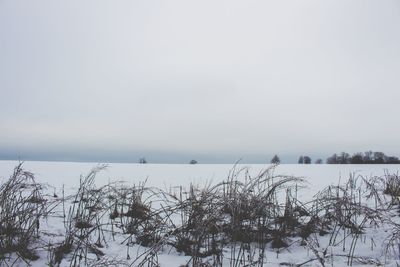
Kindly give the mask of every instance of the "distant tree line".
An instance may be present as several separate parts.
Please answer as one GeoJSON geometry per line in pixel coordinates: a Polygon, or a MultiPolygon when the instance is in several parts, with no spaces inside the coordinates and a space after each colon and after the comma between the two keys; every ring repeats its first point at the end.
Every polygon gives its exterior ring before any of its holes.
{"type": "MultiPolygon", "coordinates": [[[[362,153],[363,152],[358,152],[352,155],[348,153],[344,152],[337,154],[336,153],[326,159],[326,164],[400,164],[400,160],[398,157],[385,155],[383,152],[376,152],[369,151],[362,153]]],[[[311,164],[312,162],[311,157],[305,155],[301,155],[298,160],[298,164],[311,164]]],[[[270,162],[273,164],[280,164],[281,161],[278,155],[274,155],[270,162]]],[[[315,164],[322,164],[323,160],[319,158],[314,161],[315,164]]]]}
{"type": "MultiPolygon", "coordinates": [[[[303,155],[299,157],[298,164],[310,164],[312,163],[312,159],[308,156],[303,156],[303,155]]],[[[271,160],[270,163],[275,164],[280,164],[281,162],[281,161],[278,155],[275,154],[271,160]]],[[[323,160],[321,159],[317,159],[316,161],[315,159],[315,164],[322,164],[323,162],[323,160]]]]}
{"type": "Polygon", "coordinates": [[[299,157],[298,164],[311,164],[311,160],[312,161],[310,157],[308,156],[303,156],[303,155],[299,157]]]}
{"type": "MultiPolygon", "coordinates": [[[[298,164],[311,164],[312,162],[312,161],[311,157],[301,155],[298,160],[298,164]]],[[[273,164],[280,164],[281,161],[278,155],[274,155],[270,162],[273,164]]],[[[323,162],[323,160],[321,159],[316,159],[314,163],[317,164],[322,164],[323,162]]]]}
{"type": "MultiPolygon", "coordinates": [[[[346,152],[342,152],[338,154],[336,153],[326,159],[326,164],[400,164],[400,160],[398,157],[385,155],[383,152],[376,152],[369,151],[362,153],[363,152],[358,152],[352,155],[346,152]]],[[[298,160],[298,164],[311,164],[312,160],[310,156],[305,155],[301,155],[298,160]]],[[[281,162],[280,158],[276,153],[272,158],[270,162],[273,164],[280,164],[281,162]]],[[[144,164],[148,163],[145,157],[141,157],[138,162],[141,164],[144,164]]],[[[325,162],[319,158],[314,161],[315,164],[322,164],[325,162]]],[[[197,160],[192,159],[188,164],[198,164],[197,160]]]]}
{"type": "Polygon", "coordinates": [[[339,154],[334,154],[326,160],[326,164],[400,164],[400,161],[398,157],[385,155],[383,152],[376,152],[368,151],[363,153],[361,152],[356,153],[351,156],[347,152],[343,152],[339,154]]]}

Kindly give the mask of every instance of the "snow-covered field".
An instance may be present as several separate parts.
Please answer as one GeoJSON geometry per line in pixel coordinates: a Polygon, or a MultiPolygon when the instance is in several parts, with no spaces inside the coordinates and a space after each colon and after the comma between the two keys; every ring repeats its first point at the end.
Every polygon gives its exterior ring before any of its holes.
{"type": "MultiPolygon", "coordinates": [[[[212,183],[217,183],[227,178],[234,165],[232,164],[198,164],[194,165],[186,164],[138,164],[113,163],[107,164],[107,168],[101,172],[97,174],[96,179],[97,186],[114,181],[123,181],[133,184],[147,180],[147,185],[159,187],[163,189],[172,186],[187,186],[191,183],[199,184],[212,183]]],[[[378,175],[383,175],[385,171],[392,173],[396,173],[400,171],[400,165],[329,165],[325,164],[317,165],[282,164],[277,167],[275,173],[282,175],[290,175],[306,178],[307,188],[307,195],[315,193],[325,186],[338,183],[340,179],[347,180],[350,174],[358,174],[367,176],[378,175]]],[[[92,163],[26,161],[23,165],[25,170],[33,172],[38,182],[43,183],[47,183],[59,188],[63,185],[69,187],[78,186],[80,175],[85,175],[93,168],[99,164],[92,163]]],[[[0,161],[0,178],[4,179],[10,176],[14,167],[18,164],[18,161],[0,161]]],[[[243,164],[236,167],[237,170],[243,167],[248,167],[252,176],[256,175],[267,168],[269,164],[243,164]]]]}
{"type": "MultiPolygon", "coordinates": [[[[355,234],[346,230],[335,232],[339,241],[334,244],[327,244],[333,237],[329,234],[322,236],[314,233],[308,244],[300,246],[298,238],[293,237],[289,246],[285,248],[273,249],[269,244],[266,248],[264,266],[292,265],[290,266],[346,266],[350,255],[354,256],[353,266],[376,266],[383,264],[390,266],[397,266],[399,256],[394,253],[387,253],[384,248],[393,231],[397,229],[397,214],[391,210],[385,214],[385,222],[376,227],[366,225],[363,233],[355,234]],[[352,242],[356,242],[354,252],[351,253],[352,242]],[[389,220],[394,224],[389,224],[389,220]]],[[[145,180],[147,187],[153,187],[168,192],[188,191],[191,184],[197,185],[201,188],[217,184],[232,176],[232,169],[240,170],[244,168],[248,171],[247,177],[255,177],[267,169],[269,165],[255,165],[199,164],[195,165],[183,164],[119,164],[111,163],[96,175],[94,184],[98,187],[115,182],[123,182],[127,186],[137,186],[145,180]]],[[[284,175],[304,178],[303,188],[299,188],[295,195],[303,203],[313,200],[318,192],[330,185],[335,186],[346,183],[350,176],[356,178],[360,176],[367,178],[389,174],[396,174],[400,169],[400,165],[309,165],[283,164],[273,170],[273,175],[284,175]]],[[[47,185],[47,192],[55,194],[60,198],[64,189],[66,195],[75,193],[80,184],[80,176],[85,177],[97,163],[41,162],[24,162],[23,169],[35,174],[36,182],[47,185]]],[[[114,266],[139,265],[139,261],[133,261],[148,249],[136,244],[129,248],[129,258],[127,261],[127,242],[124,235],[118,235],[105,234],[102,238],[104,243],[100,249],[105,255],[99,262],[93,261],[91,266],[99,266],[102,260],[105,266],[110,265],[113,259],[114,266]]],[[[187,264],[192,267],[193,261],[190,257],[178,252],[170,246],[164,244],[157,252],[157,263],[148,261],[142,266],[178,266],[187,264]]],[[[43,239],[50,243],[62,242],[65,238],[65,221],[62,217],[54,215],[44,219],[40,227],[46,231],[43,239]]],[[[14,161],[0,161],[0,180],[2,184],[9,178],[18,162],[14,161]]],[[[38,249],[39,260],[29,262],[34,266],[47,266],[51,257],[47,251],[38,249]]],[[[351,193],[352,198],[360,197],[360,207],[362,191],[367,189],[360,179],[354,183],[361,186],[355,186],[351,189],[359,192],[351,193]]],[[[234,262],[225,259],[219,266],[243,266],[250,263],[249,259],[234,262]]],[[[223,254],[225,258],[232,254],[232,246],[224,248],[223,254]]],[[[70,256],[66,255],[60,266],[70,266],[70,256]]],[[[246,171],[241,171],[236,179],[245,181],[246,171]]],[[[24,266],[28,264],[18,260],[15,266],[24,266]]],[[[212,257],[206,257],[204,261],[212,262],[212,257]]],[[[58,214],[62,214],[61,204],[58,208],[58,214]]],[[[252,250],[255,255],[261,250],[252,250]]],[[[372,205],[369,200],[365,200],[368,205],[372,205]]],[[[11,260],[4,263],[13,264],[11,260]]],[[[171,218],[172,223],[174,219],[175,213],[171,218]]],[[[70,204],[70,200],[64,202],[70,204]]],[[[360,213],[359,217],[364,218],[360,213]]],[[[69,209],[64,207],[64,211],[69,209]]]]}

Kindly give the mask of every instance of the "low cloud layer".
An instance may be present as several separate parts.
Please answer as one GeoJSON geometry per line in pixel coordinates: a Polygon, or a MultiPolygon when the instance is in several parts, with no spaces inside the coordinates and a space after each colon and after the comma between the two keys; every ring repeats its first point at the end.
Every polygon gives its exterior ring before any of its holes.
{"type": "Polygon", "coordinates": [[[398,114],[400,59],[400,5],[398,1],[342,0],[314,1],[256,1],[222,0],[190,1],[185,0],[155,1],[42,1],[2,0],[0,4],[0,130],[0,150],[4,158],[28,155],[33,158],[67,157],[75,159],[118,157],[120,161],[131,159],[129,155],[150,154],[160,162],[182,161],[185,157],[198,156],[209,162],[226,161],[240,157],[256,160],[278,152],[292,159],[299,154],[326,155],[343,150],[353,152],[373,149],[396,155],[400,153],[398,114]]]}

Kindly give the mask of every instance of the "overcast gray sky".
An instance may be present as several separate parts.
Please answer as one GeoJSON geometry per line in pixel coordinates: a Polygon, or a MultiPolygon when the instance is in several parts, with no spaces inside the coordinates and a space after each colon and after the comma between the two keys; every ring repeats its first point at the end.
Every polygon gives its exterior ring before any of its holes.
{"type": "Polygon", "coordinates": [[[271,154],[278,153],[288,162],[302,154],[325,156],[342,151],[354,152],[372,149],[400,156],[399,102],[400,96],[400,1],[342,0],[275,0],[200,0],[137,1],[69,0],[0,0],[0,154],[1,158],[136,161],[139,155],[147,156],[150,162],[184,162],[197,157],[204,162],[228,162],[241,158],[250,161],[267,162],[271,154]]]}

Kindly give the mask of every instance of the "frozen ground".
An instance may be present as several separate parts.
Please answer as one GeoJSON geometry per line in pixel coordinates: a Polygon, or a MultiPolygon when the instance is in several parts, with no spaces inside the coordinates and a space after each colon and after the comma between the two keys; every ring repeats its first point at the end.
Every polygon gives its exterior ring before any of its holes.
{"type": "MultiPolygon", "coordinates": [[[[168,191],[182,186],[188,190],[191,183],[201,186],[209,184],[213,185],[227,179],[234,165],[204,164],[191,165],[186,164],[118,164],[108,164],[106,169],[98,173],[94,181],[98,187],[112,182],[121,181],[128,185],[136,185],[146,180],[146,186],[159,188],[168,191]]],[[[299,189],[298,198],[305,202],[313,199],[315,194],[328,186],[346,182],[351,174],[356,178],[359,174],[365,177],[382,176],[386,173],[397,173],[400,169],[399,165],[310,165],[285,164],[279,166],[274,170],[274,174],[303,177],[305,181],[305,188],[299,189]]],[[[315,259],[306,264],[307,260],[315,258],[318,253],[336,255],[325,261],[325,266],[346,266],[352,240],[351,237],[336,246],[327,246],[329,236],[320,236],[318,240],[317,252],[308,247],[300,246],[296,244],[284,249],[267,248],[265,266],[277,266],[281,264],[305,264],[300,266],[322,266],[321,262],[315,259]]],[[[73,192],[79,187],[80,177],[86,175],[97,164],[93,163],[43,162],[25,162],[22,168],[34,173],[37,182],[49,185],[48,190],[59,195],[63,186],[66,193],[73,192]]],[[[373,227],[367,229],[365,234],[355,240],[359,241],[354,254],[358,258],[353,262],[353,266],[376,266],[382,264],[389,266],[398,266],[398,255],[386,255],[383,248],[392,228],[387,224],[382,224],[379,228],[373,227]]],[[[172,249],[162,248],[158,257],[158,263],[162,266],[180,266],[190,262],[190,257],[177,252],[172,249]]],[[[126,245],[120,243],[124,242],[123,237],[117,235],[116,240],[109,242],[104,250],[108,258],[126,260],[126,245]]],[[[47,232],[54,234],[53,239],[62,241],[65,230],[62,219],[50,218],[44,224],[47,232]]],[[[8,179],[18,162],[14,161],[0,161],[0,181],[4,182],[8,179]]],[[[235,166],[236,169],[247,168],[251,177],[256,176],[268,167],[268,165],[246,165],[235,166]]],[[[30,263],[34,266],[46,266],[49,257],[45,251],[41,251],[39,260],[30,263]]],[[[134,257],[146,249],[136,245],[131,250],[131,260],[127,262],[131,264],[134,257]]],[[[60,266],[69,266],[68,258],[62,262],[60,266]]],[[[24,262],[19,262],[16,266],[26,266],[24,262]]],[[[222,266],[231,266],[227,260],[222,266]]],[[[238,263],[237,262],[237,267],[245,264],[238,263]]],[[[392,214],[387,217],[397,216],[392,214]]],[[[156,266],[151,264],[146,266],[156,266]]],[[[136,266],[135,262],[132,266],[136,266]]]]}
{"type": "MultiPolygon", "coordinates": [[[[232,164],[198,164],[194,165],[186,164],[122,164],[112,163],[107,165],[108,167],[96,176],[96,182],[98,186],[113,181],[124,181],[132,184],[141,182],[147,179],[147,185],[165,188],[172,186],[187,186],[191,183],[200,184],[210,183],[214,184],[227,178],[234,165],[232,164]]],[[[341,180],[347,180],[350,174],[358,174],[367,176],[378,175],[383,175],[385,171],[392,173],[396,173],[400,171],[400,165],[329,165],[325,164],[317,165],[282,164],[276,168],[275,174],[286,175],[290,175],[298,177],[305,177],[307,184],[307,195],[318,192],[322,188],[331,184],[336,184],[341,180]]],[[[47,183],[59,188],[63,185],[69,187],[78,186],[80,175],[85,175],[94,167],[98,165],[96,163],[54,162],[26,161],[23,168],[34,173],[38,182],[43,183],[47,183]]],[[[0,161],[0,178],[4,179],[9,177],[13,169],[18,163],[18,161],[0,161]]],[[[236,167],[238,169],[245,167],[249,168],[251,175],[256,175],[269,166],[268,164],[243,164],[236,167]]]]}

